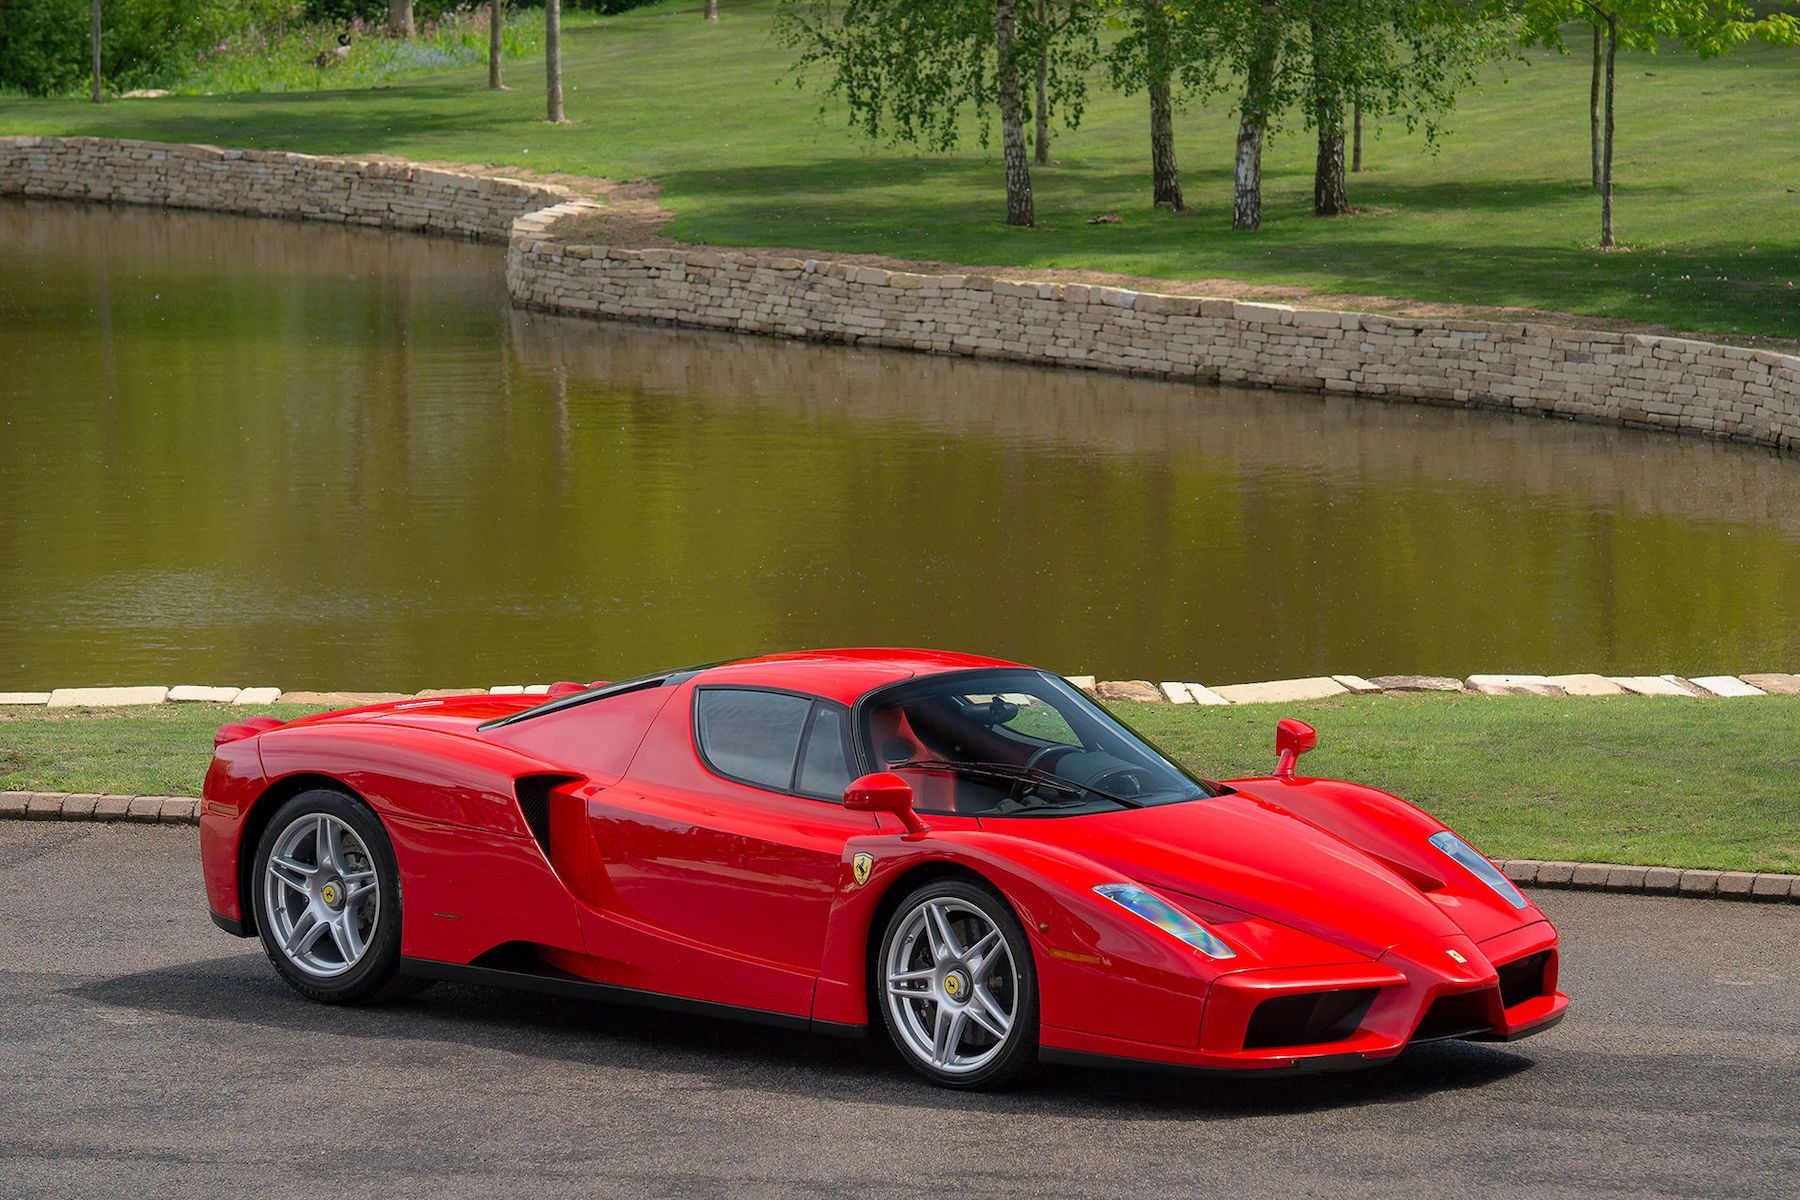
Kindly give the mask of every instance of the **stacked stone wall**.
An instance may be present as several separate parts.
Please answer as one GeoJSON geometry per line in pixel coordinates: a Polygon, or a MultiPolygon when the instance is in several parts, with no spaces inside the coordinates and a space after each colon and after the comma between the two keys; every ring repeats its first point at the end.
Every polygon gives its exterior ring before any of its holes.
{"type": "Polygon", "coordinates": [[[407,164],[270,151],[99,138],[0,137],[0,194],[199,209],[506,241],[514,217],[568,200],[573,193],[561,187],[407,164]]]}
{"type": "Polygon", "coordinates": [[[553,223],[586,207],[568,203],[517,220],[508,255],[508,283],[515,303],[549,311],[1187,379],[1328,391],[1678,431],[1786,447],[1800,446],[1800,357],[1670,337],[1573,329],[1541,324],[1418,319],[972,274],[919,274],[823,260],[697,248],[629,248],[567,244],[553,234],[553,223]]]}

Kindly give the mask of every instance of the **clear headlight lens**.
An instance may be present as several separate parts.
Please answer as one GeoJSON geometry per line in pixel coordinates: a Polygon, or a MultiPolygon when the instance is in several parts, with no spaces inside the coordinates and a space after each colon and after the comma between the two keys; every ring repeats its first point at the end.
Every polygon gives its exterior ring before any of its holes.
{"type": "Polygon", "coordinates": [[[1101,884],[1094,887],[1096,893],[1117,904],[1203,954],[1216,959],[1235,958],[1235,951],[1203,924],[1147,889],[1132,884],[1101,884]]]}
{"type": "Polygon", "coordinates": [[[1431,844],[1471,872],[1517,909],[1524,909],[1528,903],[1515,886],[1493,864],[1454,833],[1446,830],[1429,837],[1431,844]]]}

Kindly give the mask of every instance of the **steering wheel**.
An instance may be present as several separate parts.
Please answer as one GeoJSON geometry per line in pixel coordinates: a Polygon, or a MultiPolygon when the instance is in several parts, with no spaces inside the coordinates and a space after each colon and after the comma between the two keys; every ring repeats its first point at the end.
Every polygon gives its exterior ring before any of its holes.
{"type": "Polygon", "coordinates": [[[1052,744],[1034,752],[1025,765],[1027,770],[1039,769],[1050,770],[1044,760],[1052,756],[1076,751],[1080,747],[1058,744],[1052,744]]]}
{"type": "Polygon", "coordinates": [[[1092,785],[1128,797],[1143,795],[1143,784],[1140,774],[1140,768],[1127,765],[1119,767],[1104,773],[1092,781],[1092,785]]]}

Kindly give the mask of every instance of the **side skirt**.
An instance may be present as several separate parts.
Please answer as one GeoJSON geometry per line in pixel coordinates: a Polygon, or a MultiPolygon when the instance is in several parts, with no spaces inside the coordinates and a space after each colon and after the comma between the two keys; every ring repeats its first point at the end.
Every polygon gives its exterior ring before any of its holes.
{"type": "Polygon", "coordinates": [[[778,1028],[849,1038],[864,1037],[867,1027],[683,997],[596,982],[547,967],[527,971],[441,962],[418,958],[402,958],[400,972],[411,977],[527,991],[593,1001],[631,1005],[683,1014],[740,1021],[778,1028]]]}

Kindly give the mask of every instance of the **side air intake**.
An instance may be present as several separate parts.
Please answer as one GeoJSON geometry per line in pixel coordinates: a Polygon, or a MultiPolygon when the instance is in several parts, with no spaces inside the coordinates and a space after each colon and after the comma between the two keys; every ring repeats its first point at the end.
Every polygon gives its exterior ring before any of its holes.
{"type": "Polygon", "coordinates": [[[521,777],[515,783],[515,794],[522,817],[547,859],[554,863],[551,831],[550,800],[551,792],[558,786],[572,781],[576,778],[566,775],[546,774],[521,777]]]}

